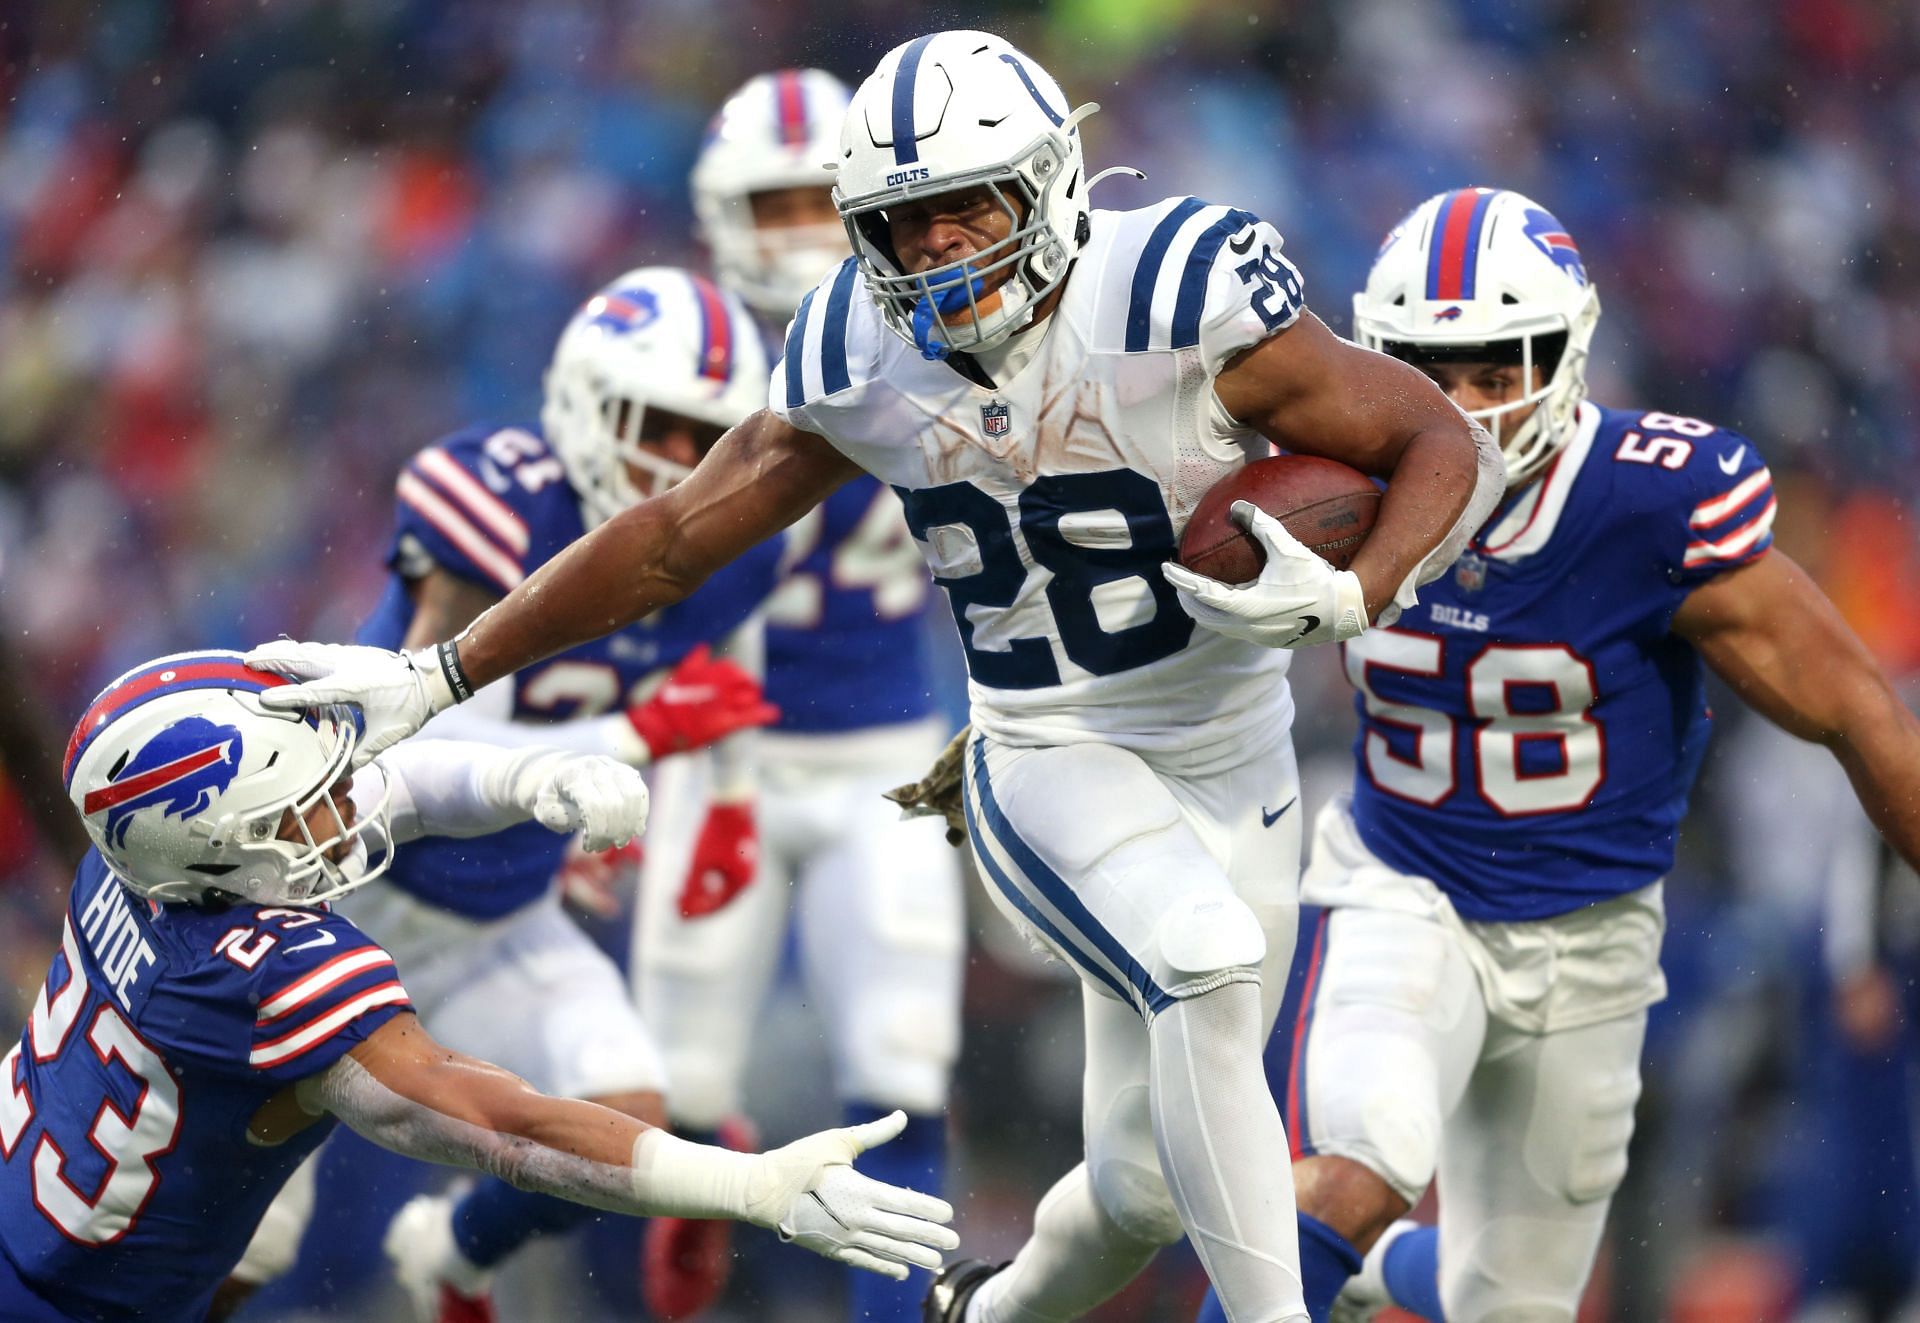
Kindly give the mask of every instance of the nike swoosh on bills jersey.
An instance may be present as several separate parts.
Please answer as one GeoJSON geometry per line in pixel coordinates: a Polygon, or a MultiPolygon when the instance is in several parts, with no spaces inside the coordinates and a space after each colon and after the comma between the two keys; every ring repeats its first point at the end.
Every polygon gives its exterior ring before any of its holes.
{"type": "Polygon", "coordinates": [[[334,945],[336,940],[335,935],[330,931],[323,931],[297,945],[287,947],[284,953],[289,954],[316,947],[334,945]]]}
{"type": "Polygon", "coordinates": [[[1732,454],[1719,456],[1717,461],[1722,472],[1729,476],[1733,475],[1737,470],[1744,455],[1746,447],[1743,443],[1732,454]]]}

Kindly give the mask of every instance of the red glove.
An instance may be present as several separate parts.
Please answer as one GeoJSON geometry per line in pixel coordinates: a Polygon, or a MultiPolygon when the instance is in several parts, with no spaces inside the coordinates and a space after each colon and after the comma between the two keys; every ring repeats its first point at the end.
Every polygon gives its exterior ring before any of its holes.
{"type": "Polygon", "coordinates": [[[622,911],[622,892],[629,892],[643,857],[641,840],[635,840],[603,852],[590,854],[579,849],[577,843],[570,844],[556,877],[564,899],[585,912],[604,918],[613,918],[622,911]]]}
{"type": "Polygon", "coordinates": [[[741,729],[769,724],[780,716],[779,708],[765,701],[758,681],[732,661],[711,658],[709,646],[702,644],[687,655],[648,700],[625,713],[654,759],[701,748],[741,729]]]}
{"type": "Polygon", "coordinates": [[[753,882],[757,869],[759,853],[755,822],[751,803],[711,804],[693,852],[692,863],[679,899],[679,914],[688,919],[708,916],[724,908],[753,882]]]}

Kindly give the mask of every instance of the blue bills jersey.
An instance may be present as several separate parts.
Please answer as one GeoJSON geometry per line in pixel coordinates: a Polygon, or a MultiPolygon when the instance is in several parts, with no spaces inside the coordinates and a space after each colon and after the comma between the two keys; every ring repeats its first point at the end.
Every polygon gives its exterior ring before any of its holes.
{"type": "Polygon", "coordinates": [[[60,942],[24,1033],[0,1066],[0,1245],[15,1286],[25,1285],[59,1318],[164,1322],[204,1319],[212,1293],[243,1252],[263,1212],[293,1170],[326,1137],[334,1122],[325,1118],[274,1147],[247,1140],[248,1124],[264,1103],[291,1083],[324,1069],[409,1005],[390,956],[341,917],[318,908],[157,906],[131,895],[90,851],[76,873],[60,942]]]}
{"type": "Polygon", "coordinates": [[[1599,408],[1582,404],[1574,438],[1540,478],[1508,498],[1467,552],[1392,628],[1372,630],[1345,646],[1345,667],[1359,694],[1355,820],[1366,844],[1394,869],[1434,880],[1470,920],[1527,920],[1559,914],[1646,886],[1671,869],[1677,831],[1704,749],[1708,728],[1702,665],[1693,647],[1669,631],[1673,614],[1693,588],[1768,551],[1775,506],[1769,473],[1749,440],[1696,419],[1599,408]]]}
{"type": "MultiPolygon", "coordinates": [[[[397,479],[396,536],[388,558],[392,574],[383,598],[357,635],[359,642],[398,648],[414,615],[406,584],[435,567],[503,596],[586,531],[579,496],[569,484],[560,461],[534,429],[476,427],[457,433],[415,455],[397,479]]],[[[715,573],[694,595],[631,626],[538,663],[513,676],[513,720],[556,723],[615,713],[636,702],[644,679],[674,665],[701,644],[720,641],[747,621],[771,594],[777,581],[781,542],[772,538],[715,573]]],[[[473,918],[490,920],[543,896],[565,851],[567,840],[529,821],[490,836],[460,840],[433,838],[411,843],[386,878],[423,900],[473,918]]]]}
{"type": "Polygon", "coordinates": [[[789,531],[783,583],[767,609],[767,694],[783,713],[775,729],[802,734],[837,732],[916,720],[934,708],[924,633],[931,581],[897,495],[875,479],[864,475],[847,483],[789,531]]]}

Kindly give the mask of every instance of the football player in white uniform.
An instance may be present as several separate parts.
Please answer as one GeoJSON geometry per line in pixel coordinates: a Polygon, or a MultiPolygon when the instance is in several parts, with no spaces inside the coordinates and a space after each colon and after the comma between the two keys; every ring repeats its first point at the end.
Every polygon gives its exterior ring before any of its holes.
{"type": "MultiPolygon", "coordinates": [[[[642,869],[634,977],[639,1006],[665,1057],[675,1128],[690,1139],[711,1140],[723,1119],[738,1112],[750,1044],[779,961],[790,911],[798,914],[798,947],[808,1000],[823,1016],[837,1098],[856,1122],[903,1109],[910,1119],[902,1135],[866,1160],[871,1174],[938,1194],[945,1165],[947,1085],[958,1050],[965,925],[959,859],[929,824],[903,823],[880,793],[915,774],[937,753],[945,732],[931,695],[925,621],[932,585],[895,492],[864,474],[848,482],[790,530],[781,586],[766,608],[766,694],[782,715],[759,736],[757,784],[715,786],[701,757],[663,763],[653,779],[655,818],[642,869]]],[[[691,175],[695,209],[719,282],[758,314],[775,344],[803,298],[850,254],[830,189],[849,88],[820,69],[785,69],[755,76],[723,103],[691,175]]],[[[668,1319],[695,1314],[719,1286],[714,1254],[689,1238],[726,1232],[726,1225],[660,1219],[649,1224],[643,1288],[650,1312],[668,1319]]],[[[867,1323],[910,1323],[925,1285],[849,1273],[851,1316],[867,1323]]]]}
{"type": "Polygon", "coordinates": [[[1920,725],[1821,591],[1772,544],[1775,490],[1753,442],[1698,419],[1589,401],[1583,374],[1600,304],[1573,239],[1548,210],[1512,191],[1462,187],[1427,200],[1391,233],[1354,305],[1356,337],[1421,368],[1502,440],[1509,497],[1456,564],[1394,627],[1372,631],[1345,650],[1359,717],[1354,788],[1318,815],[1302,898],[1323,908],[1287,1085],[1308,1299],[1316,1320],[1368,1318],[1387,1298],[1450,1323],[1572,1323],[1627,1159],[1648,1007],[1662,998],[1663,883],[1708,734],[1707,667],[1773,722],[1832,751],[1872,821],[1909,861],[1920,857],[1920,725]],[[1436,1179],[1440,1193],[1439,1230],[1394,1224],[1436,1179]]]}
{"type": "Polygon", "coordinates": [[[1133,212],[1090,211],[1078,110],[1039,65],[998,37],[964,30],[924,36],[892,50],[856,93],[843,127],[835,198],[857,253],[801,302],[766,410],[727,434],[685,483],[601,526],[449,643],[409,654],[280,643],[254,657],[303,681],[279,702],[362,702],[375,752],[497,676],[678,599],[731,557],[801,516],[862,470],[902,491],[910,527],[952,602],[969,663],[973,722],[966,792],[975,858],[1005,914],[1084,977],[1086,1160],[1041,1202],[1034,1237],[1007,1270],[949,1264],[927,1302],[931,1318],[1067,1320],[1096,1306],[1185,1230],[1237,1323],[1303,1320],[1290,1174],[1268,1158],[1287,1142],[1259,1060],[1293,941],[1299,832],[1284,648],[1353,637],[1443,569],[1500,494],[1501,464],[1493,443],[1414,369],[1336,338],[1301,305],[1301,286],[1273,228],[1244,212],[1179,197],[1133,212]],[[1240,511],[1269,552],[1258,580],[1233,588],[1171,565],[1180,529],[1205,490],[1272,444],[1337,459],[1390,480],[1376,525],[1349,571],[1335,571],[1249,505],[1240,511]]]}

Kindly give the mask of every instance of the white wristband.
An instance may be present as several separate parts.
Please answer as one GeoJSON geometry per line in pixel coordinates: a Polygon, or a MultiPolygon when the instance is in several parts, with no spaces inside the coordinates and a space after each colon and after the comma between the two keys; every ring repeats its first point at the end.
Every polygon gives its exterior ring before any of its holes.
{"type": "Polygon", "coordinates": [[[632,1159],[632,1187],[635,1201],[651,1214],[710,1219],[724,1218],[754,1220],[770,1227],[779,1218],[779,1211],[772,1212],[772,1220],[762,1221],[749,1206],[749,1192],[760,1156],[687,1142],[663,1130],[649,1128],[635,1140],[632,1159]]]}

